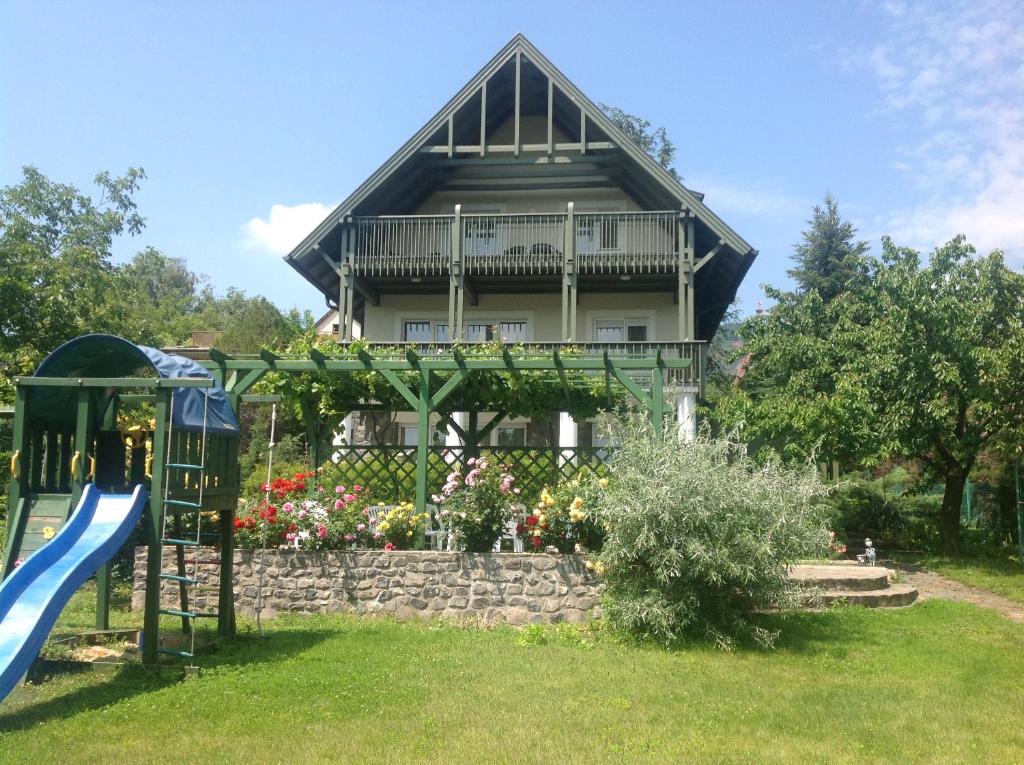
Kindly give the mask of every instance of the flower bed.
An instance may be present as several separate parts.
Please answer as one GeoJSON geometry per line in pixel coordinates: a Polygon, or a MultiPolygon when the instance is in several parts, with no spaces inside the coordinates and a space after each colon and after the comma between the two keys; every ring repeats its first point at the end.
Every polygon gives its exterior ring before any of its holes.
{"type": "Polygon", "coordinates": [[[312,471],[277,478],[261,487],[264,495],[242,501],[234,522],[235,546],[240,549],[365,550],[379,549],[389,551],[429,548],[489,552],[505,538],[512,548],[532,552],[586,552],[599,550],[605,533],[589,510],[598,495],[607,485],[607,480],[587,471],[560,485],[543,489],[533,511],[528,511],[510,468],[481,459],[468,459],[466,472],[453,467],[429,511],[416,513],[413,504],[402,500],[381,502],[370,487],[359,484],[323,486],[312,471]]]}

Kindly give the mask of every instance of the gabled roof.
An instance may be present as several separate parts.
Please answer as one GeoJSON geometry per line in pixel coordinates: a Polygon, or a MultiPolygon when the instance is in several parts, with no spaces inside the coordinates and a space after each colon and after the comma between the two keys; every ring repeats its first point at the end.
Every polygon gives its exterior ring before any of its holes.
{"type": "Polygon", "coordinates": [[[291,262],[322,240],[348,215],[401,166],[416,155],[432,136],[447,125],[449,119],[477,93],[483,84],[492,77],[518,53],[526,57],[561,90],[580,106],[589,120],[601,129],[619,149],[640,166],[678,203],[679,209],[692,211],[711,231],[716,239],[722,240],[739,255],[745,255],[754,249],[705,205],[700,194],[685,187],[627,136],[588,98],[531,43],[521,34],[517,34],[420,130],[348,197],[344,200],[304,239],[285,258],[291,262]]]}

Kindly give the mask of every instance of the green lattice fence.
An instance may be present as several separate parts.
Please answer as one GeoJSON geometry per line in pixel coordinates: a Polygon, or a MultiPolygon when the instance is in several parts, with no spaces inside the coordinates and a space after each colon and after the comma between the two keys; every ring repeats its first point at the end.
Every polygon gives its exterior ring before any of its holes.
{"type": "MultiPolygon", "coordinates": [[[[321,480],[324,485],[360,485],[369,486],[374,500],[385,502],[411,500],[415,495],[416,447],[391,446],[353,446],[341,448],[338,463],[328,462],[322,467],[321,480]]],[[[525,502],[530,504],[545,486],[570,479],[586,468],[602,475],[607,471],[605,463],[609,453],[607,448],[532,449],[495,447],[480,449],[481,456],[508,466],[515,477],[525,502]]],[[[463,469],[464,449],[448,447],[431,447],[428,456],[428,493],[437,493],[453,468],[463,469]]]]}

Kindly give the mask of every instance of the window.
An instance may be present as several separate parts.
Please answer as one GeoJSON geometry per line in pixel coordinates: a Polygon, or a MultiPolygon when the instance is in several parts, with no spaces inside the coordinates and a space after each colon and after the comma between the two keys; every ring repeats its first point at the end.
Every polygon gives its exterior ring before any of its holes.
{"type": "Polygon", "coordinates": [[[608,319],[595,319],[594,338],[596,342],[608,342],[612,343],[625,341],[634,342],[644,342],[648,340],[648,323],[646,318],[612,318],[608,319]]]}
{"type": "Polygon", "coordinates": [[[505,342],[525,342],[527,339],[527,322],[523,321],[504,321],[499,323],[499,332],[501,339],[505,342]]]}
{"type": "MultiPolygon", "coordinates": [[[[399,427],[399,445],[405,447],[418,447],[419,426],[415,425],[403,425],[399,427]]],[[[445,440],[446,432],[435,428],[432,432],[432,444],[443,444],[445,440]]]]}
{"type": "Polygon", "coordinates": [[[525,425],[506,425],[495,428],[493,440],[496,447],[518,448],[525,447],[526,443],[526,429],[525,425]]]}
{"type": "Polygon", "coordinates": [[[436,342],[449,342],[448,322],[440,322],[435,325],[434,337],[436,342]]]}
{"type": "Polygon", "coordinates": [[[469,342],[483,342],[493,340],[494,326],[488,323],[470,323],[466,325],[465,340],[469,342]]]}
{"type": "Polygon", "coordinates": [[[403,334],[403,340],[407,342],[417,342],[428,343],[432,341],[431,321],[404,321],[403,334]]]}

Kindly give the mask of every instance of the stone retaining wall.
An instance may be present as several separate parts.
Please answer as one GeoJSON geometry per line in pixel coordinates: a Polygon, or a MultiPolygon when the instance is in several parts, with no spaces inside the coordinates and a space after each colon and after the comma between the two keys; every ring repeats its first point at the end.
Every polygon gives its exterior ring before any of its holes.
{"type": "MultiPolygon", "coordinates": [[[[361,614],[387,614],[399,619],[436,616],[489,623],[525,624],[529,623],[580,622],[598,610],[599,583],[579,556],[511,553],[468,553],[421,551],[338,551],[322,552],[283,550],[266,552],[264,579],[264,617],[283,611],[312,613],[344,611],[361,614]]],[[[234,588],[237,613],[253,614],[260,575],[260,550],[235,551],[234,588]]],[[[216,563],[200,564],[197,600],[198,610],[216,610],[219,567],[216,563]]],[[[132,608],[142,610],[145,590],[146,547],[136,548],[132,608]]],[[[162,600],[166,607],[178,608],[178,586],[172,582],[163,582],[162,600]]],[[[174,572],[173,550],[164,550],[164,572],[174,572]]],[[[199,549],[199,561],[218,558],[218,550],[199,549]]],[[[187,558],[196,553],[190,548],[187,558]]]]}

